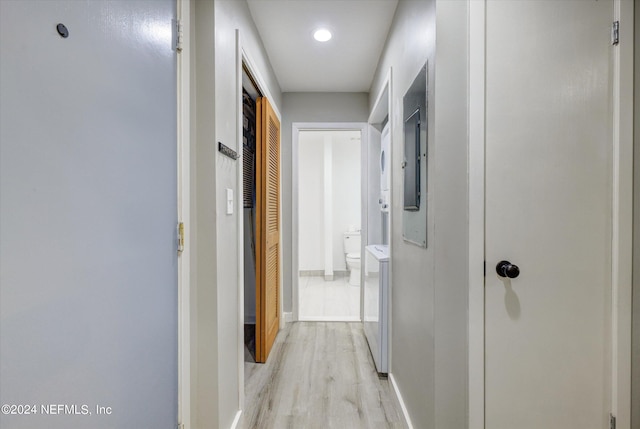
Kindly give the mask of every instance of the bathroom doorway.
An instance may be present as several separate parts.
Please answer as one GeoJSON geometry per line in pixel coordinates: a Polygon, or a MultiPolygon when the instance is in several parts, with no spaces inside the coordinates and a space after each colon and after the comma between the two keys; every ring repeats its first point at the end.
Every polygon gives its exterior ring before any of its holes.
{"type": "Polygon", "coordinates": [[[361,167],[363,138],[361,129],[311,129],[299,131],[297,156],[298,168],[298,268],[297,272],[298,290],[298,320],[313,321],[361,321],[360,259],[361,253],[362,196],[361,167]]]}

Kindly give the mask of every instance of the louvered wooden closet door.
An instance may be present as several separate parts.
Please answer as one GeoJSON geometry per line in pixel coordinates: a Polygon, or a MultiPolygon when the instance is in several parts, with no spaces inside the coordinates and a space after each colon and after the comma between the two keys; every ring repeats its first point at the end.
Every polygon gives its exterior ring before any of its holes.
{"type": "Polygon", "coordinates": [[[280,198],[279,189],[280,167],[280,123],[267,99],[263,97],[257,100],[257,162],[256,181],[257,195],[256,201],[257,221],[256,278],[257,315],[256,344],[256,361],[265,363],[279,329],[280,299],[279,293],[280,275],[280,233],[279,229],[280,219],[280,198]]]}

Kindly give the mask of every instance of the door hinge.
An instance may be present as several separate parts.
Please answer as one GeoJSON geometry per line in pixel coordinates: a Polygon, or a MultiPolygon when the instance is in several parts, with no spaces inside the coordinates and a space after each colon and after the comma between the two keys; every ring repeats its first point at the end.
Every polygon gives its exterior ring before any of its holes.
{"type": "Polygon", "coordinates": [[[616,417],[612,414],[610,414],[610,429],[616,429],[616,417]]]}
{"type": "Polygon", "coordinates": [[[183,222],[179,222],[177,226],[177,249],[178,253],[179,253],[183,252],[184,248],[185,239],[184,224],[183,222]]]}
{"type": "Polygon", "coordinates": [[[612,44],[614,46],[619,44],[619,21],[614,21],[612,25],[612,30],[611,34],[612,44]]]}
{"type": "Polygon", "coordinates": [[[173,20],[174,26],[174,44],[173,48],[178,52],[181,52],[183,48],[183,26],[181,20],[173,20]]]}

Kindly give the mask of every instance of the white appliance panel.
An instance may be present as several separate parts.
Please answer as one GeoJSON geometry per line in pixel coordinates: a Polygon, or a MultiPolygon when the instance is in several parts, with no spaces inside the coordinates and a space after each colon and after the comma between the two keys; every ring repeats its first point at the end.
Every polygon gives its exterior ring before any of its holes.
{"type": "Polygon", "coordinates": [[[364,310],[364,330],[378,373],[388,373],[388,270],[389,250],[387,245],[372,245],[366,246],[365,267],[364,310]]]}

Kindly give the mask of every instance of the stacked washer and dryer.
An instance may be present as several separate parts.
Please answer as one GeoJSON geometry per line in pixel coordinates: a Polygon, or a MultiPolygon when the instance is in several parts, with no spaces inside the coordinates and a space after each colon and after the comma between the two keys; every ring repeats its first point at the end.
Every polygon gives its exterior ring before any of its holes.
{"type": "Polygon", "coordinates": [[[380,373],[388,373],[389,354],[388,350],[389,326],[389,256],[388,235],[388,215],[390,202],[390,133],[388,122],[382,131],[381,140],[380,163],[380,208],[382,212],[382,236],[387,238],[383,240],[385,244],[374,244],[366,246],[366,254],[364,264],[365,275],[364,296],[364,331],[376,366],[376,370],[380,373]]]}

